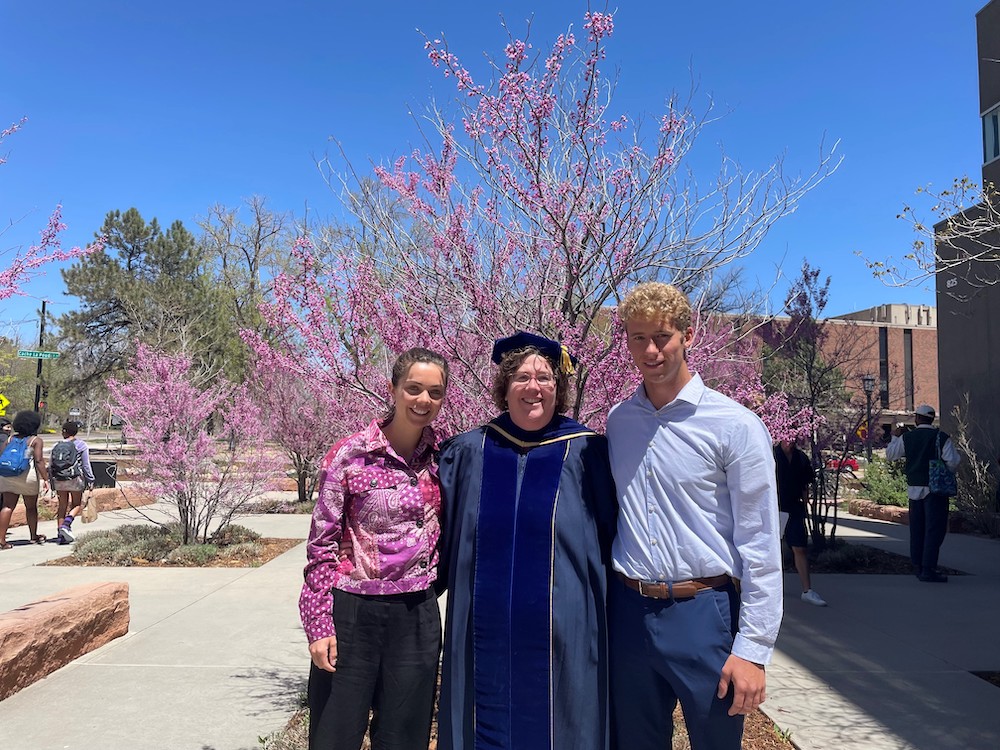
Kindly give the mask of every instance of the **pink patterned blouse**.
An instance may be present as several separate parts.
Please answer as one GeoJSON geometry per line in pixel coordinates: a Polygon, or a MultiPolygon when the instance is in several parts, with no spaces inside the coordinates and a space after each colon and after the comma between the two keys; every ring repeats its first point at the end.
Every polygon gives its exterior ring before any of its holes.
{"type": "Polygon", "coordinates": [[[432,428],[426,426],[410,463],[403,461],[390,446],[377,420],[372,422],[365,430],[341,440],[327,453],[320,467],[318,500],[314,511],[308,543],[304,582],[299,602],[301,620],[309,642],[335,635],[332,588],[368,596],[414,592],[430,589],[437,577],[441,503],[437,463],[437,438],[432,428]]]}

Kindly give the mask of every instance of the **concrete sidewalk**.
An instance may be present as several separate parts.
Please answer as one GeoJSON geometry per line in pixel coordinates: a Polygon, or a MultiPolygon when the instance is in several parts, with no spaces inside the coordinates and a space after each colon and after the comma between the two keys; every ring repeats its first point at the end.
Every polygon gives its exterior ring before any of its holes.
{"type": "MultiPolygon", "coordinates": [[[[791,732],[791,742],[804,750],[946,749],[995,750],[1000,746],[1000,689],[973,675],[971,671],[1000,671],[1000,542],[966,535],[948,535],[942,549],[940,564],[969,573],[951,577],[947,584],[920,583],[914,576],[814,575],[813,584],[830,605],[821,609],[799,601],[800,588],[795,573],[785,575],[785,613],[774,663],[768,670],[768,699],[763,708],[781,729],[791,732]]],[[[839,536],[908,556],[908,527],[841,514],[839,536]]]]}
{"type": "MultiPolygon", "coordinates": [[[[36,563],[66,554],[57,544],[25,545],[0,553],[0,609],[7,610],[80,582],[128,580],[132,618],[129,635],[85,656],[0,704],[0,746],[6,750],[251,750],[259,747],[257,737],[283,727],[304,689],[308,660],[296,605],[305,553],[301,544],[260,569],[160,569],[36,567],[36,563]]],[[[1000,671],[1000,542],[950,534],[942,549],[942,564],[968,572],[943,585],[921,583],[909,576],[816,575],[813,583],[831,605],[820,609],[799,601],[797,576],[786,576],[786,611],[774,664],[769,668],[767,713],[803,750],[852,750],[964,748],[990,750],[1000,747],[1000,689],[970,674],[974,671],[1000,671]]],[[[842,515],[840,536],[906,555],[908,527],[842,515]]],[[[267,536],[305,538],[308,516],[253,516],[244,522],[267,536]]],[[[132,511],[107,514],[84,530],[136,520],[132,511]]],[[[27,541],[26,529],[12,529],[11,541],[27,541]]]]}
{"type": "MultiPolygon", "coordinates": [[[[93,581],[128,581],[131,619],[128,635],[96,650],[0,703],[0,746],[6,750],[54,750],[62,748],[90,750],[250,750],[260,747],[257,738],[283,727],[304,692],[308,665],[308,651],[296,611],[305,549],[301,544],[261,568],[207,569],[37,567],[37,563],[67,554],[66,548],[53,544],[25,545],[0,553],[0,609],[7,610],[70,586],[93,581]]],[[[309,516],[253,516],[240,522],[270,537],[306,538],[309,516]]],[[[135,520],[134,511],[106,513],[92,525],[74,524],[76,533],[135,520]]],[[[28,539],[24,527],[9,532],[11,542],[28,539]]]]}

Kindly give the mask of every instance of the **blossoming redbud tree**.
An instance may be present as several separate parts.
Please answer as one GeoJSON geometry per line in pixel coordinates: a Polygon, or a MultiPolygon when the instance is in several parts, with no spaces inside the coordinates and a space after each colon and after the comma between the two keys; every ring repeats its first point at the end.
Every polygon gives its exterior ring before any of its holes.
{"type": "Polygon", "coordinates": [[[311,498],[316,487],[320,462],[339,434],[337,391],[319,379],[302,375],[282,366],[281,362],[273,358],[257,362],[251,380],[251,390],[266,417],[267,424],[266,439],[279,445],[290,461],[296,477],[298,502],[305,502],[311,498]]]}
{"type": "MultiPolygon", "coordinates": [[[[59,235],[67,228],[61,218],[62,206],[58,204],[48,219],[46,227],[41,231],[38,243],[30,245],[25,251],[15,251],[5,267],[0,272],[0,301],[19,294],[25,283],[41,273],[44,266],[53,262],[69,260],[98,251],[104,246],[103,240],[99,239],[87,247],[76,247],[63,251],[59,235]]],[[[21,129],[26,121],[26,117],[0,132],[0,145],[9,136],[21,129]]],[[[6,158],[0,154],[0,166],[6,162],[6,158]]],[[[1,237],[5,230],[0,230],[1,237]]]]}
{"type": "Polygon", "coordinates": [[[340,395],[347,431],[358,428],[358,412],[382,403],[390,354],[419,344],[442,352],[453,368],[443,426],[450,433],[493,417],[489,393],[491,341],[522,328],[562,340],[579,358],[571,416],[600,429],[611,405],[630,393],[637,383],[613,309],[622,294],[638,281],[662,278],[697,296],[712,284],[713,274],[753,251],[774,222],[793,210],[797,201],[833,167],[825,156],[816,171],[803,179],[787,179],[779,161],[760,173],[746,172],[726,158],[712,188],[701,192],[681,165],[706,119],[671,98],[652,133],[640,133],[637,121],[612,109],[613,87],[600,71],[615,24],[610,13],[586,13],[581,37],[571,31],[558,36],[548,53],[536,55],[526,40],[512,39],[493,68],[494,81],[483,85],[440,40],[426,40],[428,60],[456,85],[455,116],[433,108],[427,115],[442,144],[437,152],[417,152],[375,169],[376,180],[342,178],[356,224],[325,243],[304,238],[294,248],[301,274],[280,278],[264,314],[273,330],[286,333],[273,352],[261,339],[254,344],[269,356],[288,356],[288,365],[323,375],[340,395]]]}
{"type": "Polygon", "coordinates": [[[188,357],[181,354],[168,354],[139,343],[127,382],[114,379],[107,382],[116,414],[121,416],[125,432],[137,449],[137,483],[141,489],[171,506],[172,518],[181,524],[183,544],[207,542],[211,534],[247,510],[250,502],[270,486],[282,464],[263,443],[268,431],[259,405],[246,389],[217,376],[208,384],[202,384],[188,357]]]}

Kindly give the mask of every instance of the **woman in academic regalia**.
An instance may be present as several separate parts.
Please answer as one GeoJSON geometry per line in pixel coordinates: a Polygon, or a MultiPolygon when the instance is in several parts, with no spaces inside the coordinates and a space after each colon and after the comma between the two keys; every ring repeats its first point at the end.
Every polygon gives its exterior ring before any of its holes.
{"type": "Polygon", "coordinates": [[[606,578],[616,520],[616,503],[605,438],[562,414],[567,407],[573,359],[557,342],[524,332],[495,342],[492,359],[499,366],[494,377],[493,402],[504,412],[484,426],[452,438],[442,446],[440,469],[443,497],[442,569],[449,591],[439,717],[439,750],[607,750],[609,737],[606,593],[606,578]]]}

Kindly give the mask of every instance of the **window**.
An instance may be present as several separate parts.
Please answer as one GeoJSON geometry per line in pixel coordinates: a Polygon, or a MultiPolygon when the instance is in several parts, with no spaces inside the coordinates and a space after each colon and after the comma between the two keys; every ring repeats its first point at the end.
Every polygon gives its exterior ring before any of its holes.
{"type": "Polygon", "coordinates": [[[889,372],[888,349],[888,331],[887,327],[883,326],[879,328],[879,364],[880,374],[879,378],[880,382],[880,404],[881,408],[885,409],[889,408],[890,403],[889,398],[889,372]]]}
{"type": "Polygon", "coordinates": [[[1000,157],[1000,104],[983,115],[984,164],[989,163],[1000,157]]]}
{"type": "Polygon", "coordinates": [[[908,412],[912,412],[914,408],[914,383],[913,360],[912,329],[904,329],[903,334],[904,378],[904,392],[905,408],[908,412]]]}

